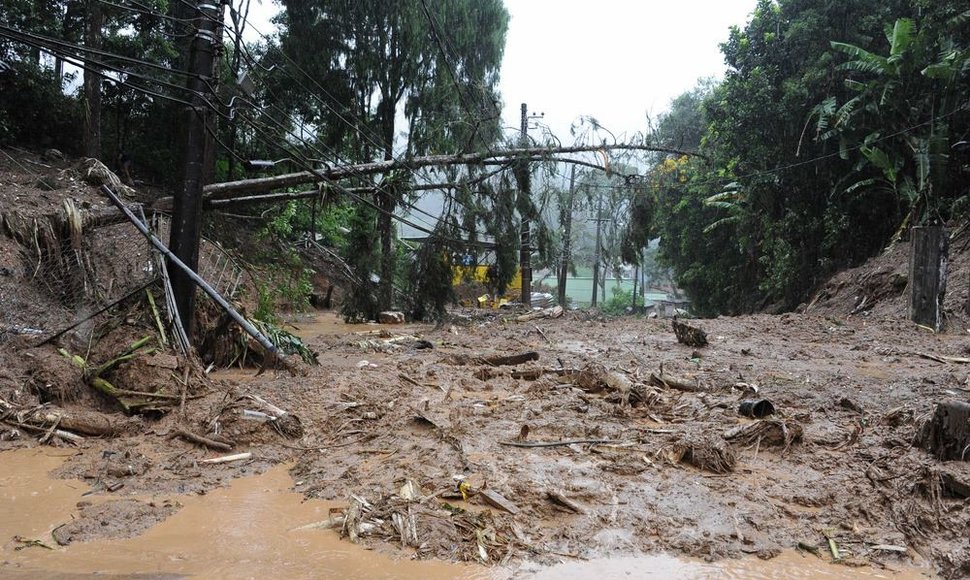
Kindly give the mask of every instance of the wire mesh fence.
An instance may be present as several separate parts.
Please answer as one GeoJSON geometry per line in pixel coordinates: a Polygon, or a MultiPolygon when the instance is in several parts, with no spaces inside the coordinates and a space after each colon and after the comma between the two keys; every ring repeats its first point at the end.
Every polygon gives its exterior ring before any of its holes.
{"type": "MultiPolygon", "coordinates": [[[[0,252],[17,253],[17,267],[0,272],[0,343],[16,335],[27,335],[37,344],[72,328],[96,325],[100,316],[116,304],[143,291],[161,278],[162,268],[159,253],[131,222],[120,216],[110,220],[93,220],[68,202],[61,213],[4,224],[9,237],[0,236],[0,252]]],[[[199,274],[227,299],[237,298],[244,287],[254,283],[240,263],[214,241],[202,240],[199,254],[199,274]]],[[[169,218],[155,213],[148,221],[157,237],[166,242],[170,231],[169,218]]],[[[131,208],[136,215],[141,214],[141,207],[133,204],[131,208]]]]}

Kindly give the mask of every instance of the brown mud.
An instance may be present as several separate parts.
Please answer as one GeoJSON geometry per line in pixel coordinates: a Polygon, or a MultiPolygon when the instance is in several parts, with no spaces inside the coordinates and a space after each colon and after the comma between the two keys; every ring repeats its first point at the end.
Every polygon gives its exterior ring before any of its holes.
{"type": "MultiPolygon", "coordinates": [[[[966,396],[969,367],[927,359],[919,354],[961,354],[967,340],[958,334],[933,335],[904,322],[788,315],[697,321],[712,342],[700,352],[678,344],[666,321],[632,319],[605,321],[578,314],[527,323],[473,312],[453,326],[382,327],[344,324],[327,313],[303,332],[323,362],[305,377],[238,371],[214,380],[219,389],[198,403],[199,409],[217,408],[228,390],[254,392],[301,416],[306,435],[289,441],[258,425],[248,443],[236,448],[254,454],[249,461],[206,466],[199,461],[222,454],[170,439],[165,418],[147,433],[87,442],[53,473],[89,482],[100,496],[154,501],[159,495],[186,506],[192,494],[219,494],[236,479],[269,471],[279,478],[281,462],[294,462],[290,480],[277,482],[327,506],[301,523],[339,518],[353,496],[366,502],[379,522],[360,528],[359,542],[398,556],[503,563],[573,564],[640,553],[665,552],[716,562],[724,558],[777,558],[801,546],[812,551],[807,561],[822,564],[832,559],[827,536],[837,544],[842,563],[882,574],[919,571],[959,577],[966,569],[967,500],[951,497],[935,483],[940,464],[909,444],[936,400],[966,396]],[[726,431],[755,422],[737,415],[738,402],[751,398],[770,398],[781,422],[802,428],[802,437],[787,446],[769,436],[731,449],[736,458],[732,471],[717,473],[699,469],[683,458],[683,447],[721,441],[726,431]],[[627,394],[594,380],[569,382],[552,372],[535,380],[513,377],[513,369],[608,368],[629,381],[627,394]],[[541,359],[514,368],[454,364],[457,355],[510,354],[536,350],[541,359]],[[518,511],[514,515],[473,494],[463,501],[454,476],[462,476],[471,494],[482,487],[498,493],[518,511]],[[678,376],[703,390],[690,392],[648,386],[649,375],[662,369],[667,377],[678,376]],[[406,543],[388,522],[409,508],[416,521],[417,542],[406,543]],[[436,346],[417,350],[385,340],[416,333],[436,346]],[[525,424],[530,428],[522,443],[556,443],[553,447],[513,447],[525,424]],[[418,501],[404,503],[399,493],[410,481],[418,501]],[[126,486],[111,495],[104,489],[119,481],[126,486]],[[553,501],[556,493],[575,505],[553,501]],[[571,440],[607,442],[567,444],[571,440]]],[[[12,532],[24,536],[43,536],[43,528],[12,532]]],[[[146,534],[182,516],[184,507],[146,534]]]]}

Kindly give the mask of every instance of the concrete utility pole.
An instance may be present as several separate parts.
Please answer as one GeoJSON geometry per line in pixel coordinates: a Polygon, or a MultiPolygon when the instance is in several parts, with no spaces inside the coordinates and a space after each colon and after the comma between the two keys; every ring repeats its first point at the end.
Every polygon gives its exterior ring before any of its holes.
{"type": "Polygon", "coordinates": [[[575,173],[576,169],[574,164],[571,168],[570,184],[565,212],[561,209],[561,214],[563,218],[563,230],[562,253],[560,263],[560,270],[558,274],[558,284],[557,288],[558,300],[558,304],[565,308],[567,303],[566,290],[569,262],[571,258],[571,231],[575,181],[575,173]]]}
{"type": "Polygon", "coordinates": [[[591,307],[595,308],[597,305],[597,290],[600,267],[601,232],[602,216],[602,193],[600,193],[598,199],[598,205],[596,223],[596,236],[594,252],[593,273],[593,283],[591,303],[591,307]]]}
{"type": "MultiPolygon", "coordinates": [[[[531,282],[532,278],[531,263],[531,246],[530,223],[527,217],[523,216],[521,227],[520,261],[521,283],[521,303],[528,307],[531,307],[531,282]]],[[[520,138],[522,147],[526,147],[528,138],[527,136],[528,126],[527,103],[521,103],[521,124],[520,128],[521,132],[520,138]]],[[[526,190],[520,182],[520,195],[527,196],[530,192],[526,190]]]]}
{"type": "MultiPolygon", "coordinates": [[[[192,94],[192,105],[184,107],[182,129],[181,180],[174,197],[169,248],[176,257],[194,271],[198,271],[198,256],[201,232],[202,192],[206,159],[211,157],[207,149],[212,143],[207,137],[212,127],[213,113],[204,95],[210,95],[210,85],[214,83],[213,72],[216,50],[221,41],[216,31],[220,31],[224,13],[224,0],[216,4],[198,0],[194,16],[196,32],[190,42],[187,87],[192,94]]],[[[190,341],[193,335],[195,282],[178,267],[170,267],[169,271],[176,304],[182,324],[190,341]]]]}

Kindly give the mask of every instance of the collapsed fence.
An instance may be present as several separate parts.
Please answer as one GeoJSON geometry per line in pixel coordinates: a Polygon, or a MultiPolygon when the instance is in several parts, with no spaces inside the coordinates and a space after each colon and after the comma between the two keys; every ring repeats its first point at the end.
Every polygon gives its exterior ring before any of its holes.
{"type": "MultiPolygon", "coordinates": [[[[39,346],[72,331],[74,336],[89,340],[95,328],[105,322],[116,307],[137,297],[147,298],[162,342],[170,341],[183,355],[188,351],[189,337],[185,337],[174,309],[170,286],[167,282],[167,251],[158,240],[167,238],[170,228],[169,217],[155,212],[146,220],[140,204],[120,201],[105,185],[102,192],[117,201],[117,211],[84,211],[72,199],[65,199],[59,212],[40,215],[29,215],[13,212],[0,215],[0,251],[17,254],[16,267],[4,267],[0,275],[0,344],[15,337],[23,337],[28,344],[39,346]],[[150,289],[159,287],[164,291],[157,301],[150,289]],[[137,224],[144,224],[147,231],[141,232],[137,224]]],[[[227,302],[256,296],[256,283],[251,273],[216,242],[203,238],[199,252],[198,281],[211,301],[199,303],[196,316],[233,312],[238,325],[261,344],[275,358],[275,347],[227,302]]],[[[222,351],[215,358],[224,364],[240,359],[240,349],[214,346],[211,334],[231,334],[225,321],[205,325],[196,338],[210,350],[222,351]]],[[[232,339],[241,338],[237,331],[232,339]]]]}

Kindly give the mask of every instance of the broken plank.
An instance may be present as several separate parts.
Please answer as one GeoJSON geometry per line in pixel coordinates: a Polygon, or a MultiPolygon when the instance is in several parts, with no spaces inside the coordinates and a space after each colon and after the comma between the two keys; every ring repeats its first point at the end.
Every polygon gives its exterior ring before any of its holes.
{"type": "Polygon", "coordinates": [[[580,514],[585,514],[586,510],[576,502],[570,499],[560,492],[556,490],[549,490],[545,493],[547,498],[575,513],[580,514]]]}
{"type": "Polygon", "coordinates": [[[493,490],[487,489],[479,491],[479,496],[488,504],[498,509],[501,509],[514,515],[515,514],[519,513],[519,509],[501,494],[493,490]]]}

